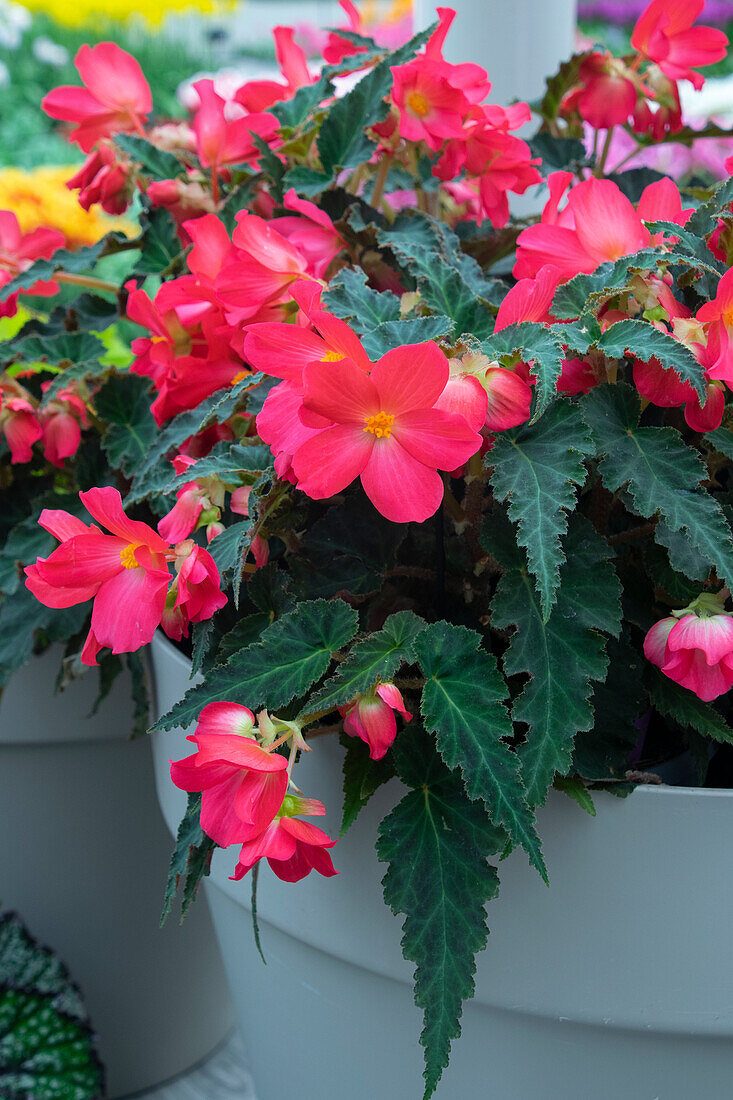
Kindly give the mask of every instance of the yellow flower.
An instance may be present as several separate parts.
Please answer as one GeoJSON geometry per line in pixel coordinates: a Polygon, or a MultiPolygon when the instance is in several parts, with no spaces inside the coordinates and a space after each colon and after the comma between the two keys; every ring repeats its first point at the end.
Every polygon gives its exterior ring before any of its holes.
{"type": "Polygon", "coordinates": [[[0,169],[0,210],[10,210],[16,215],[22,232],[27,233],[39,227],[49,227],[61,231],[66,237],[67,247],[74,248],[93,244],[111,230],[119,230],[131,237],[137,234],[136,225],[124,218],[107,216],[95,205],[87,212],[78,205],[77,193],[67,189],[65,183],[77,171],[77,167],[42,167],[29,171],[13,168],[0,169]]]}
{"type": "Polygon", "coordinates": [[[110,20],[124,22],[131,18],[142,19],[148,24],[159,25],[168,14],[192,11],[208,14],[216,13],[232,5],[218,0],[146,0],[143,6],[137,0],[72,0],[22,0],[22,5],[29,10],[43,13],[61,25],[77,26],[110,20]]]}

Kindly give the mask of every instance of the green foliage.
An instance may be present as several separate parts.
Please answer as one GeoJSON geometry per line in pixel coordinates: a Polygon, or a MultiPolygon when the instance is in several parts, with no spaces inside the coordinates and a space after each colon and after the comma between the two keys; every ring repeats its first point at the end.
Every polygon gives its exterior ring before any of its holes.
{"type": "Polygon", "coordinates": [[[175,222],[171,214],[161,206],[147,211],[141,218],[142,233],[140,241],[141,252],[133,271],[134,275],[142,276],[150,274],[159,275],[178,274],[180,261],[182,257],[182,248],[175,222]]]}
{"type": "Polygon", "coordinates": [[[317,141],[318,151],[325,172],[333,174],[344,168],[353,168],[369,158],[373,147],[364,133],[366,128],[384,119],[389,108],[385,98],[390,90],[393,82],[391,68],[408,62],[426,42],[435,28],[434,24],[428,28],[419,32],[408,42],[383,59],[373,68],[347,93],[335,102],[320,128],[317,141]]]}
{"type": "Polygon", "coordinates": [[[515,359],[520,355],[522,360],[532,364],[532,372],[536,379],[533,421],[539,418],[555,399],[557,382],[565,355],[562,344],[553,333],[541,324],[525,322],[508,326],[482,342],[482,349],[487,355],[499,359],[505,356],[515,359]]]}
{"type": "Polygon", "coordinates": [[[541,158],[541,164],[537,166],[544,177],[555,171],[573,169],[587,164],[588,160],[583,142],[576,138],[559,137],[547,132],[539,132],[529,142],[532,156],[541,158]]]}
{"type": "Polygon", "coordinates": [[[362,740],[343,735],[342,742],[346,749],[343,766],[343,782],[344,800],[340,836],[344,835],[353,824],[361,810],[365,807],[375,791],[395,775],[390,753],[379,760],[371,760],[368,747],[362,740]]]}
{"type": "Polygon", "coordinates": [[[503,850],[503,834],[492,826],[479,804],[467,799],[460,783],[437,761],[433,747],[418,730],[411,739],[396,756],[399,776],[411,789],[381,824],[377,846],[378,858],[389,865],[383,881],[385,901],[395,914],[404,914],[402,949],[406,960],[415,963],[415,1003],[424,1013],[424,1025],[420,1040],[425,1052],[425,1100],[432,1096],[448,1061],[452,1041],[459,1036],[462,1002],[474,994],[475,955],[485,947],[488,935],[485,905],[499,893],[496,869],[488,864],[487,857],[503,850]]]}
{"type": "Polygon", "coordinates": [[[273,458],[270,448],[262,444],[252,443],[233,443],[229,441],[221,441],[216,443],[209,454],[201,458],[197,459],[195,469],[185,471],[178,475],[172,474],[170,480],[162,490],[166,493],[175,491],[194,478],[198,479],[214,475],[236,486],[239,482],[238,473],[243,472],[261,472],[272,466],[273,458]]]}
{"type": "Polygon", "coordinates": [[[715,567],[721,578],[733,578],[733,547],[730,530],[718,502],[709,494],[697,488],[705,475],[704,467],[696,451],[685,445],[677,432],[671,428],[638,427],[640,408],[638,395],[628,385],[601,386],[589,393],[583,401],[583,414],[595,437],[599,454],[604,455],[599,467],[605,488],[614,493],[627,486],[634,512],[646,518],[658,516],[664,521],[658,524],[655,533],[656,540],[668,548],[672,567],[684,573],[686,562],[678,548],[679,538],[715,567]]]}
{"type": "Polygon", "coordinates": [[[553,788],[564,793],[574,801],[587,813],[591,816],[596,816],[595,806],[592,798],[588,790],[582,781],[576,777],[558,777],[554,779],[553,788]]]}
{"type": "Polygon", "coordinates": [[[609,560],[609,548],[585,519],[575,516],[566,540],[567,560],[561,570],[557,600],[547,620],[521,559],[502,576],[492,603],[492,626],[496,629],[516,628],[503,659],[505,675],[527,674],[530,679],[512,706],[512,721],[526,723],[528,730],[525,743],[518,749],[530,806],[542,804],[556,773],[566,775],[570,769],[575,734],[592,728],[594,714],[590,699],[593,682],[603,682],[608,668],[604,634],[618,635],[620,628],[620,586],[609,560]]]}
{"type": "Polygon", "coordinates": [[[105,256],[137,246],[120,233],[114,232],[107,235],[93,245],[82,247],[74,251],[59,248],[50,259],[40,259],[33,262],[29,267],[0,289],[0,301],[5,301],[15,292],[29,287],[39,280],[43,281],[52,279],[54,273],[61,270],[71,273],[83,273],[93,269],[99,259],[105,256]]]}
{"type": "Polygon", "coordinates": [[[179,825],[175,846],[170,863],[160,924],[163,926],[170,913],[182,878],[184,882],[181,909],[181,922],[195,898],[201,879],[209,875],[212,855],[217,846],[201,829],[200,822],[201,793],[189,793],[187,809],[179,825]]]}
{"type": "Polygon", "coordinates": [[[576,735],[573,769],[588,780],[623,779],[628,767],[628,755],[639,740],[640,732],[635,723],[648,707],[647,695],[642,676],[646,662],[641,650],[623,634],[620,638],[610,638],[606,646],[609,663],[608,674],[604,682],[595,683],[591,701],[594,715],[593,727],[576,735]]]}
{"type": "Polygon", "coordinates": [[[519,775],[518,758],[505,741],[513,732],[506,705],[508,688],[497,667],[495,657],[481,648],[479,635],[463,627],[440,621],[427,627],[415,640],[414,648],[426,681],[422,694],[421,711],[426,729],[435,735],[437,748],[448,767],[460,769],[466,791],[471,800],[483,800],[494,824],[504,828],[513,842],[524,846],[533,865],[547,878],[540,845],[519,775]]]}
{"type": "Polygon", "coordinates": [[[156,723],[154,729],[170,729],[176,726],[188,727],[206,704],[219,700],[239,702],[256,711],[262,706],[275,709],[304,694],[312,684],[326,672],[333,654],[350,641],[357,629],[357,614],[342,601],[311,600],[302,602],[264,631],[260,641],[237,652],[224,664],[213,669],[204,684],[191,689],[184,698],[156,723]]]}
{"type": "Polygon", "coordinates": [[[70,332],[63,331],[50,335],[31,335],[21,339],[12,347],[14,355],[20,354],[24,362],[45,362],[63,371],[53,378],[42,400],[45,405],[59,390],[67,385],[71,379],[84,379],[102,376],[110,369],[100,362],[106,352],[105,346],[99,338],[88,332],[70,332]]]}
{"type": "Polygon", "coordinates": [[[452,330],[452,321],[444,315],[425,316],[386,322],[367,332],[363,338],[363,346],[370,359],[377,360],[389,350],[408,344],[413,344],[438,339],[445,336],[449,336],[452,330]]]}
{"type": "Polygon", "coordinates": [[[35,942],[16,916],[6,913],[0,920],[0,1095],[11,1100],[97,1100],[103,1093],[104,1073],[95,1050],[87,1016],[77,987],[73,984],[65,967],[51,951],[35,942]]]}
{"type": "Polygon", "coordinates": [[[171,153],[159,148],[139,135],[118,133],[114,137],[115,144],[132,158],[140,164],[145,174],[155,181],[174,179],[185,171],[185,167],[177,157],[171,153]]]}
{"type": "Polygon", "coordinates": [[[309,699],[308,708],[313,710],[328,708],[347,703],[360,694],[367,692],[378,680],[384,682],[390,680],[403,664],[414,661],[414,642],[425,625],[423,621],[411,611],[400,611],[388,617],[382,629],[366,636],[353,646],[346,660],[340,664],[335,674],[309,699]]]}
{"type": "Polygon", "coordinates": [[[529,568],[535,579],[540,593],[543,618],[547,619],[556,598],[560,567],[565,558],[561,540],[567,529],[568,515],[577,505],[577,486],[582,486],[586,477],[584,458],[593,453],[592,440],[576,406],[566,402],[558,402],[535,425],[523,425],[500,434],[493,449],[487,455],[486,464],[493,467],[491,481],[498,501],[509,501],[508,515],[518,525],[517,542],[527,550],[529,568]]]}
{"type": "Polygon", "coordinates": [[[344,267],[331,281],[322,298],[325,308],[340,318],[350,323],[357,333],[368,332],[387,322],[400,322],[400,299],[389,291],[378,292],[368,286],[364,272],[344,267]]]}
{"type": "Polygon", "coordinates": [[[426,305],[436,312],[451,319],[455,337],[468,332],[479,339],[486,337],[494,325],[488,304],[493,296],[492,284],[484,277],[478,264],[473,258],[462,251],[459,238],[447,225],[427,215],[413,212],[401,214],[389,229],[378,231],[377,238],[380,245],[391,250],[403,268],[417,279],[417,287],[426,305]]]}
{"type": "Polygon", "coordinates": [[[149,380],[133,375],[120,375],[111,378],[98,393],[95,399],[95,406],[98,416],[107,422],[108,428],[103,437],[103,446],[113,467],[121,468],[127,476],[131,476],[146,458],[158,430],[150,410],[149,380]]]}

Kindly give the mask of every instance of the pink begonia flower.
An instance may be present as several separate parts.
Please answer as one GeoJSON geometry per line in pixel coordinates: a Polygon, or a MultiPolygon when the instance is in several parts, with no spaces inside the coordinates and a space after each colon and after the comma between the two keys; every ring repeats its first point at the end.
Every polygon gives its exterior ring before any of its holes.
{"type": "Polygon", "coordinates": [[[657,358],[653,358],[646,362],[634,358],[633,369],[634,384],[641,396],[658,407],[676,407],[692,399],[695,391],[691,384],[680,379],[679,375],[671,368],[665,368],[657,358]]]}
{"type": "MultiPolygon", "coordinates": [[[[344,37],[339,35],[337,31],[330,31],[325,46],[322,51],[323,57],[327,64],[337,64],[345,58],[365,51],[367,47],[359,45],[344,37]]],[[[339,5],[347,16],[347,24],[338,28],[362,35],[367,34],[367,29],[363,24],[361,15],[352,0],[339,0],[339,5]]]]}
{"type": "Polygon", "coordinates": [[[221,590],[221,580],[217,566],[208,551],[197,545],[190,538],[175,546],[175,568],[177,576],[174,582],[174,588],[176,592],[175,607],[184,610],[188,621],[199,622],[209,619],[228,602],[226,596],[221,590]]]}
{"type": "Polygon", "coordinates": [[[455,360],[450,360],[451,375],[441,395],[433,407],[463,417],[472,430],[479,432],[484,425],[488,407],[488,396],[481,381],[471,373],[453,373],[455,360]]]}
{"type": "Polygon", "coordinates": [[[143,134],[143,125],[152,109],[152,100],[149,86],[137,61],[113,42],[103,42],[91,47],[85,44],[78,50],[74,62],[85,87],[61,86],[47,93],[40,106],[51,118],[76,124],[68,137],[88,154],[99,141],[116,133],[134,131],[143,134]]]}
{"type": "MultiPolygon", "coordinates": [[[[0,211],[0,288],[8,284],[18,275],[32,265],[34,261],[41,258],[48,259],[66,243],[64,234],[54,229],[39,228],[27,234],[22,234],[16,215],[10,211],[0,211]]],[[[40,281],[24,289],[21,293],[36,296],[50,296],[59,292],[58,282],[50,281],[40,281]]],[[[0,317],[14,316],[17,311],[17,292],[0,303],[0,317]]]]}
{"type": "Polygon", "coordinates": [[[670,617],[656,623],[647,633],[644,643],[644,655],[667,676],[705,701],[709,702],[728,691],[733,684],[733,619],[726,613],[701,616],[689,614],[680,618],[670,617]]]}
{"type": "Polygon", "coordinates": [[[484,426],[491,432],[501,431],[518,426],[529,420],[532,392],[531,386],[517,373],[511,370],[496,366],[488,368],[483,375],[479,375],[478,379],[488,394],[488,407],[484,426]]]}
{"type": "Polygon", "coordinates": [[[297,196],[295,190],[291,188],[284,195],[283,206],[301,216],[288,217],[279,217],[272,222],[277,232],[299,249],[308,262],[308,273],[317,279],[323,278],[326,270],[331,262],[345,246],[342,238],[335,228],[331,219],[314,204],[297,196]]]}
{"type": "Polygon", "coordinates": [[[37,411],[27,398],[29,396],[18,383],[10,381],[0,383],[0,430],[5,438],[11,453],[11,464],[30,462],[32,455],[32,445],[42,437],[42,429],[37,416],[37,411]]]}
{"type": "Polygon", "coordinates": [[[578,83],[563,98],[560,105],[560,113],[567,115],[577,111],[581,118],[596,129],[609,129],[616,125],[624,125],[635,110],[638,92],[633,76],[621,59],[613,57],[609,51],[600,52],[595,51],[582,58],[578,72],[578,83]]]}
{"type": "Polygon", "coordinates": [[[201,712],[195,733],[186,739],[196,744],[197,752],[177,762],[171,761],[171,779],[175,786],[188,792],[202,791],[200,822],[203,831],[220,846],[224,847],[256,837],[269,825],[282,803],[287,787],[287,762],[284,756],[263,749],[254,738],[254,715],[244,706],[227,702],[215,702],[207,705],[201,712]]]}
{"type": "MultiPolygon", "coordinates": [[[[62,467],[65,459],[75,454],[81,442],[81,427],[88,427],[88,418],[85,404],[81,397],[69,386],[58,392],[38,413],[42,434],[42,445],[46,459],[55,466],[62,467]]],[[[47,390],[51,383],[47,382],[42,385],[42,390],[47,390]]]]}
{"type": "Polygon", "coordinates": [[[280,124],[274,115],[264,112],[252,113],[242,117],[228,118],[226,111],[226,101],[215,92],[213,80],[205,79],[196,82],[193,86],[199,97],[200,105],[193,118],[193,128],[196,138],[197,154],[202,165],[215,171],[229,164],[256,162],[261,154],[254,142],[253,134],[268,143],[276,136],[280,124]]]}
{"type": "Polygon", "coordinates": [[[301,251],[277,232],[276,228],[258,216],[243,211],[236,215],[236,225],[232,237],[233,243],[239,251],[237,258],[222,269],[214,283],[218,299],[223,305],[228,323],[234,325],[251,320],[265,304],[286,301],[291,284],[308,276],[308,261],[301,251]]]}
{"type": "Polygon", "coordinates": [[[368,377],[351,359],[328,363],[313,363],[305,368],[303,409],[333,422],[303,444],[294,454],[292,464],[299,488],[314,499],[332,497],[359,476],[366,494],[382,515],[395,522],[424,521],[438,509],[443,496],[443,482],[436,469],[453,470],[464,463],[481,447],[481,438],[462,417],[434,408],[449,378],[448,360],[435,343],[429,342],[396,348],[380,358],[368,377]]]}
{"type": "Polygon", "coordinates": [[[90,154],[79,171],[66,182],[66,188],[79,191],[78,202],[83,209],[88,210],[95,204],[100,204],[105,211],[111,215],[121,215],[127,210],[134,192],[133,166],[130,160],[121,156],[110,142],[102,142],[96,150],[90,154]]]}
{"type": "Polygon", "coordinates": [[[234,100],[251,112],[261,112],[278,102],[291,99],[300,87],[313,83],[317,77],[311,77],[304,51],[294,40],[294,28],[278,26],[273,29],[276,58],[284,79],[282,83],[269,80],[258,80],[248,81],[235,92],[234,100]]]}
{"type": "Polygon", "coordinates": [[[572,178],[571,173],[553,173],[548,179],[551,194],[540,221],[519,233],[514,275],[518,278],[535,277],[545,264],[557,268],[560,280],[565,281],[582,272],[591,273],[603,262],[619,258],[663,241],[663,234],[652,236],[642,220],[671,220],[682,226],[692,211],[682,209],[679,191],[671,180],[658,181],[644,189],[637,210],[611,180],[586,179],[571,189],[565,207],[559,211],[559,201],[572,178]]]}
{"type": "Polygon", "coordinates": [[[196,528],[201,513],[204,509],[204,500],[207,492],[194,480],[184,484],[176,493],[176,503],[173,507],[157,524],[157,528],[162,537],[171,543],[178,543],[187,538],[196,528]]]}
{"type": "Polygon", "coordinates": [[[470,110],[472,102],[460,87],[456,87],[451,81],[451,65],[444,61],[419,57],[403,65],[392,68],[393,82],[392,99],[399,112],[399,133],[404,139],[414,142],[424,141],[432,151],[438,151],[447,139],[463,137],[463,120],[470,110]]]}
{"type": "Polygon", "coordinates": [[[721,425],[725,406],[725,396],[723,387],[721,383],[715,381],[706,383],[706,399],[704,407],[701,406],[697,393],[693,392],[691,397],[684,406],[684,413],[685,421],[692,430],[699,432],[707,432],[715,430],[721,425]]]}
{"type": "Polygon", "coordinates": [[[705,328],[707,336],[707,347],[705,355],[705,365],[711,379],[724,381],[728,387],[733,389],[733,268],[725,272],[718,284],[715,297],[712,301],[706,303],[697,311],[696,318],[705,328]]]}
{"type": "Polygon", "coordinates": [[[528,104],[519,103],[507,109],[490,106],[474,106],[464,120],[464,127],[460,135],[448,141],[442,156],[433,170],[433,174],[445,182],[465,171],[468,181],[477,188],[479,202],[478,215],[489,219],[495,227],[502,227],[509,218],[508,193],[523,194],[530,186],[540,183],[539,158],[532,158],[531,151],[527,143],[507,132],[524,124],[531,118],[528,104]]]}
{"type": "Polygon", "coordinates": [[[343,720],[343,730],[348,736],[360,738],[369,746],[369,756],[376,761],[384,756],[394,741],[397,731],[395,711],[399,712],[406,723],[412,719],[412,714],[406,710],[402,696],[398,688],[392,682],[378,685],[374,691],[360,696],[354,702],[338,708],[343,720]]]}
{"type": "Polygon", "coordinates": [[[632,33],[631,42],[632,47],[651,61],[655,62],[671,80],[688,79],[697,90],[703,86],[704,78],[693,68],[713,64],[725,58],[729,39],[722,31],[709,27],[692,25],[704,6],[704,0],[653,0],[638,19],[632,33]]]}
{"type": "Polygon", "coordinates": [[[25,569],[27,586],[45,607],[64,608],[93,599],[91,627],[82,654],[82,663],[96,665],[96,655],[102,647],[110,647],[113,653],[132,652],[150,642],[162,618],[170,577],[167,565],[168,544],[145,523],[128,518],[123,510],[119,492],[111,486],[80,492],[80,499],[93,518],[107,527],[111,534],[104,533],[94,525],[89,526],[64,511],[43,510],[39,524],[62,542],[47,559],[40,558],[25,569]]]}
{"type": "Polygon", "coordinates": [[[345,322],[322,309],[317,304],[304,310],[312,328],[298,328],[292,324],[280,322],[262,322],[248,325],[243,344],[243,355],[254,369],[284,380],[301,383],[304,369],[311,362],[331,362],[346,358],[351,359],[367,373],[372,366],[358,337],[345,322]]]}
{"type": "Polygon", "coordinates": [[[600,383],[602,379],[596,372],[592,364],[585,360],[578,358],[574,358],[570,360],[563,360],[560,375],[557,382],[557,392],[565,394],[569,396],[588,393],[592,388],[600,383]]]}
{"type": "Polygon", "coordinates": [[[263,568],[267,563],[269,559],[270,549],[268,540],[257,532],[252,539],[249,547],[249,551],[254,559],[256,568],[263,568]]]}
{"type": "Polygon", "coordinates": [[[303,444],[317,436],[330,421],[316,427],[306,425],[301,418],[301,412],[303,408],[304,392],[302,383],[285,381],[270,391],[256,420],[258,434],[265,443],[269,445],[275,458],[274,468],[279,478],[295,483],[296,479],[292,467],[293,456],[303,444]]]}
{"type": "Polygon", "coordinates": [[[324,805],[316,800],[286,795],[276,817],[260,835],[243,844],[233,878],[239,882],[261,858],[266,858],[273,872],[283,881],[297,882],[314,870],[327,877],[337,874],[327,849],[337,844],[324,831],[311,823],[300,820],[296,815],[323,815],[325,811],[324,805]]]}
{"type": "Polygon", "coordinates": [[[550,322],[554,320],[550,312],[550,307],[559,282],[559,272],[551,263],[541,267],[533,278],[520,279],[508,292],[502,301],[495,320],[494,333],[499,332],[510,325],[527,321],[534,322],[550,322]]]}

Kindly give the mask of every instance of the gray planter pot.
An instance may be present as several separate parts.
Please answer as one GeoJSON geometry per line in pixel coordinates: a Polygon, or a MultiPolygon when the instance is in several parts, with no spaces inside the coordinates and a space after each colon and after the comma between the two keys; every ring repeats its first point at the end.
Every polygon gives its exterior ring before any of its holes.
{"type": "MultiPolygon", "coordinates": [[[[597,818],[590,818],[566,797],[552,793],[539,817],[551,885],[548,891],[520,852],[501,863],[502,893],[488,909],[492,932],[487,950],[477,959],[476,998],[464,1007],[462,1031],[437,1096],[449,1100],[540,1100],[655,1100],[728,1097],[733,1076],[733,958],[729,949],[731,894],[730,824],[733,818],[732,792],[681,787],[645,787],[624,800],[597,794],[597,818]]],[[[237,849],[216,853],[207,890],[260,1100],[278,1100],[291,1094],[328,1100],[420,1099],[420,1016],[412,1003],[411,970],[400,953],[401,924],[383,905],[380,881],[385,869],[373,853],[377,824],[401,794],[396,780],[380,790],[332,855],[341,874],[328,880],[314,874],[294,886],[279,881],[264,866],[258,897],[260,926],[268,967],[263,967],[252,942],[249,883],[230,883],[237,849]]],[[[328,807],[325,828],[336,835],[341,805],[340,746],[323,737],[299,766],[299,786],[328,807]]],[[[164,815],[172,832],[185,809],[185,796],[170,783],[168,762],[190,752],[181,730],[153,736],[156,780],[164,815]]],[[[155,639],[153,649],[158,708],[166,711],[189,687],[187,661],[166,639],[155,639]]]]}
{"type": "Polygon", "coordinates": [[[149,1088],[186,1070],[211,1052],[232,1028],[233,1017],[222,965],[205,902],[182,928],[173,917],[162,931],[159,922],[171,842],[156,801],[149,740],[127,741],[132,722],[129,681],[119,682],[94,718],[88,718],[95,697],[96,675],[74,683],[61,696],[52,694],[61,651],[55,649],[20,669],[3,693],[0,705],[0,804],[6,837],[0,851],[0,905],[19,913],[35,937],[58,952],[83,990],[107,1070],[108,1096],[117,1097],[149,1088]]]}

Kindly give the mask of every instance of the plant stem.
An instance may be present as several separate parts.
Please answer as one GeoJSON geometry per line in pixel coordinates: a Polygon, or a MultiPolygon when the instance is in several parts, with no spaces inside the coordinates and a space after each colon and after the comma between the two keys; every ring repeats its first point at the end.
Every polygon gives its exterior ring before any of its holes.
{"type": "Polygon", "coordinates": [[[600,178],[604,175],[604,173],[606,162],[610,149],[614,127],[610,127],[607,132],[602,149],[600,161],[595,175],[600,178]]]}
{"type": "Polygon", "coordinates": [[[371,205],[376,209],[380,209],[380,205],[383,197],[388,175],[391,165],[391,158],[385,154],[380,161],[375,176],[374,187],[371,198],[371,205]]]}
{"type": "Polygon", "coordinates": [[[88,276],[62,271],[58,271],[52,276],[53,280],[62,283],[103,291],[107,291],[116,294],[119,289],[115,284],[92,276],[88,276]]]}

